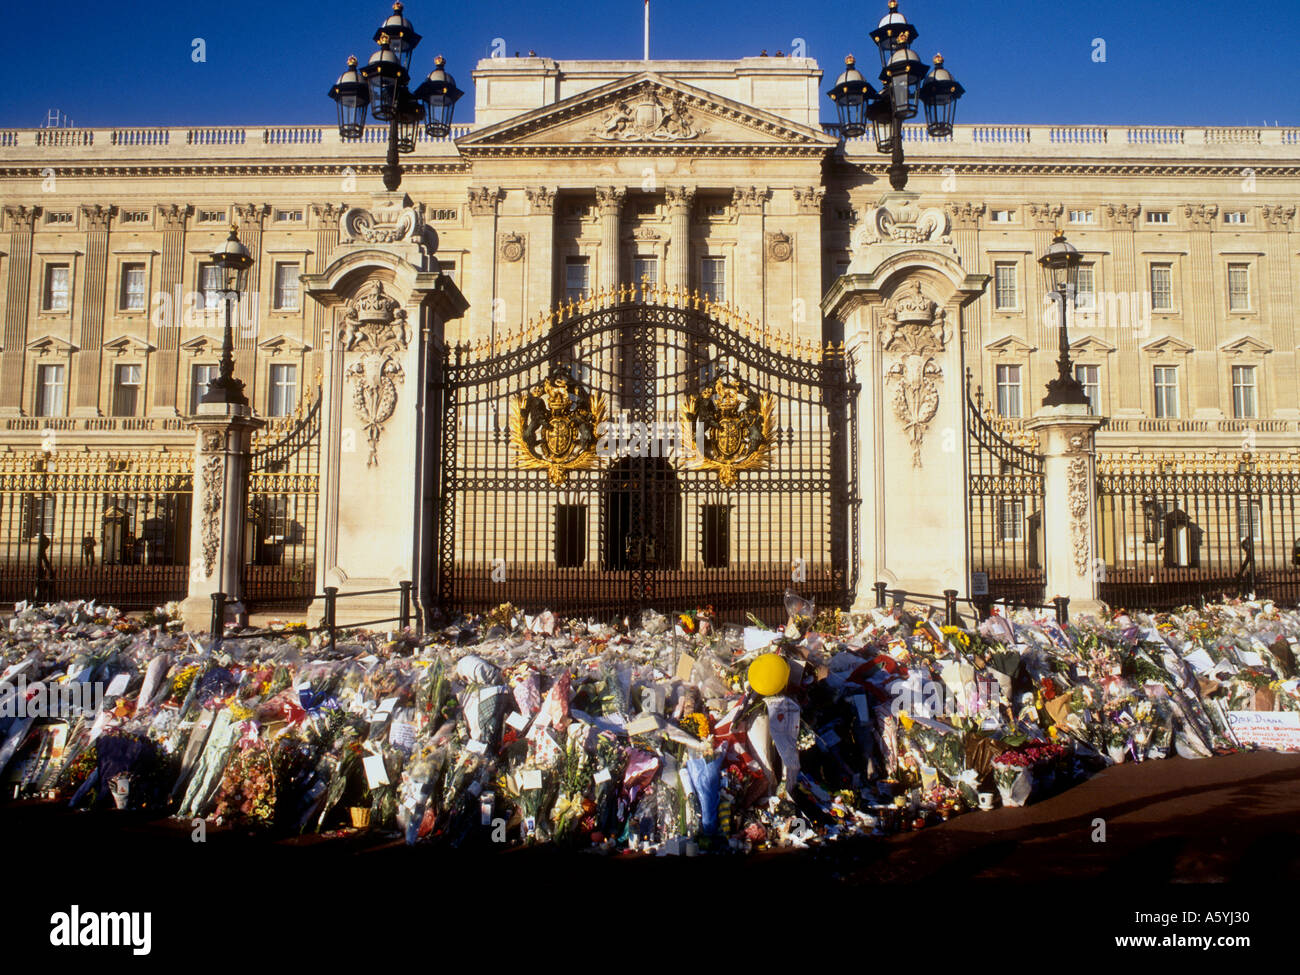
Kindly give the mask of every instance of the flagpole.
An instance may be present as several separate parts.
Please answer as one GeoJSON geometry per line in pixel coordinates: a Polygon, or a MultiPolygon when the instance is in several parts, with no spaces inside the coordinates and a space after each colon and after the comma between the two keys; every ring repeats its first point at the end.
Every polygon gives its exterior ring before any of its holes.
{"type": "Polygon", "coordinates": [[[650,17],[649,0],[645,0],[644,5],[644,60],[648,62],[650,59],[650,17]]]}

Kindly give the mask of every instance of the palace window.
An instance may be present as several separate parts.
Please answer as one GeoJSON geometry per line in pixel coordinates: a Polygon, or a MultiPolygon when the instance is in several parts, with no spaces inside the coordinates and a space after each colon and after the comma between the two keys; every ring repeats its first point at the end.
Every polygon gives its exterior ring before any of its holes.
{"type": "Polygon", "coordinates": [[[454,208],[445,208],[443,209],[435,209],[428,211],[427,222],[454,222],[458,220],[459,210],[454,208]]]}
{"type": "Polygon", "coordinates": [[[74,214],[70,211],[65,211],[57,212],[47,211],[45,214],[45,223],[48,225],[70,225],[74,224],[74,214]]]}
{"type": "Polygon", "coordinates": [[[1234,417],[1240,419],[1252,419],[1258,417],[1257,398],[1256,366],[1233,366],[1231,370],[1233,411],[1234,417]]]}
{"type": "Polygon", "coordinates": [[[1240,312],[1248,311],[1251,306],[1249,265],[1245,263],[1230,263],[1228,267],[1228,287],[1229,311],[1240,312]]]}
{"type": "Polygon", "coordinates": [[[1248,537],[1257,544],[1263,540],[1262,521],[1262,509],[1261,502],[1255,501],[1238,500],[1236,505],[1237,531],[1238,540],[1244,540],[1248,537]]]}
{"type": "Polygon", "coordinates": [[[453,282],[457,281],[457,263],[453,260],[441,260],[439,263],[440,272],[450,278],[453,282]]]}
{"type": "Polygon", "coordinates": [[[61,364],[45,364],[37,366],[34,412],[36,416],[51,417],[63,415],[65,403],[65,366],[61,364]]]}
{"type": "Polygon", "coordinates": [[[719,303],[726,300],[726,286],[725,282],[726,266],[725,257],[702,257],[701,264],[701,293],[708,299],[719,303]]]}
{"type": "Polygon", "coordinates": [[[1169,224],[1171,221],[1171,215],[1170,211],[1164,210],[1149,210],[1146,214],[1146,224],[1169,224]]]}
{"type": "Polygon", "coordinates": [[[1077,210],[1070,210],[1068,220],[1070,224],[1077,225],[1095,224],[1095,211],[1090,209],[1079,209],[1077,210]]]}
{"type": "Polygon", "coordinates": [[[1100,400],[1099,367],[1095,365],[1077,364],[1075,368],[1075,379],[1082,387],[1089,400],[1090,412],[1095,415],[1100,415],[1100,400]]]}
{"type": "Polygon", "coordinates": [[[302,222],[304,218],[304,211],[301,209],[277,209],[274,213],[274,219],[278,222],[302,222]]]}
{"type": "Polygon", "coordinates": [[[1014,222],[1014,211],[1007,209],[994,209],[990,211],[990,222],[996,224],[1009,224],[1014,222]]]}
{"type": "Polygon", "coordinates": [[[633,283],[639,286],[644,281],[653,286],[658,285],[658,262],[656,256],[636,256],[633,260],[633,283]]]}
{"type": "Polygon", "coordinates": [[[197,213],[197,223],[213,223],[226,222],[227,216],[227,211],[223,209],[219,210],[207,209],[199,209],[197,213]]]}
{"type": "Polygon", "coordinates": [[[137,210],[135,211],[125,211],[120,214],[120,223],[148,224],[150,221],[150,212],[147,210],[137,210]]]}
{"type": "Polygon", "coordinates": [[[300,298],[299,283],[300,266],[296,263],[289,262],[275,263],[274,292],[274,306],[276,310],[298,310],[300,298]]]}
{"type": "Polygon", "coordinates": [[[23,520],[23,536],[29,539],[34,538],[42,534],[53,535],[56,530],[56,497],[50,494],[24,495],[23,520]]]}
{"type": "Polygon", "coordinates": [[[43,311],[68,311],[70,302],[71,276],[71,265],[64,263],[52,263],[45,266],[45,282],[43,300],[43,311]]]}
{"type": "Polygon", "coordinates": [[[1248,221],[1248,215],[1246,211],[1242,210],[1237,210],[1233,211],[1225,211],[1223,215],[1224,223],[1229,224],[1246,224],[1248,221]]]}
{"type": "Polygon", "coordinates": [[[1014,310],[1018,307],[1017,266],[1014,262],[997,262],[994,266],[995,273],[994,292],[994,298],[995,308],[999,310],[1014,310]]]}
{"type": "Polygon", "coordinates": [[[1079,266],[1075,299],[1075,305],[1077,310],[1085,312],[1091,312],[1096,310],[1095,264],[1087,263],[1079,266]]]}
{"type": "Polygon", "coordinates": [[[587,533],[587,505],[559,504],[555,508],[555,563],[558,568],[577,568],[584,565],[587,533]]]}
{"type": "Polygon", "coordinates": [[[1154,386],[1154,401],[1155,417],[1160,418],[1174,418],[1179,415],[1177,366],[1155,366],[1153,374],[1154,386]]]}
{"type": "Polygon", "coordinates": [[[579,302],[590,294],[590,263],[588,257],[570,257],[566,259],[565,269],[566,275],[565,287],[566,301],[579,302]]]}
{"type": "Polygon", "coordinates": [[[190,414],[195,414],[200,401],[207,391],[208,384],[219,376],[219,366],[215,364],[195,364],[191,368],[190,414]]]}
{"type": "Polygon", "coordinates": [[[122,267],[120,298],[120,309],[127,311],[141,311],[145,309],[145,282],[146,268],[144,263],[125,263],[122,267]]]}
{"type": "Polygon", "coordinates": [[[268,400],[268,415],[272,417],[281,417],[292,413],[297,404],[298,397],[297,366],[293,364],[273,364],[270,368],[270,384],[268,400]]]}
{"type": "Polygon", "coordinates": [[[115,367],[112,414],[119,417],[135,417],[139,401],[143,370],[141,364],[120,364],[115,367]]]}
{"type": "Polygon", "coordinates": [[[1173,310],[1172,264],[1152,264],[1150,268],[1150,285],[1152,310],[1165,311],[1173,310]]]}
{"type": "Polygon", "coordinates": [[[996,405],[998,414],[1003,417],[1016,418],[1021,417],[1021,365],[999,365],[996,369],[996,405]]]}
{"type": "Polygon", "coordinates": [[[701,559],[705,568],[726,568],[729,564],[730,518],[730,506],[725,504],[706,504],[701,506],[701,559]]]}
{"type": "Polygon", "coordinates": [[[1004,499],[999,502],[998,515],[998,526],[999,540],[1003,542],[1012,542],[1025,540],[1025,504],[1023,500],[1004,499]]]}

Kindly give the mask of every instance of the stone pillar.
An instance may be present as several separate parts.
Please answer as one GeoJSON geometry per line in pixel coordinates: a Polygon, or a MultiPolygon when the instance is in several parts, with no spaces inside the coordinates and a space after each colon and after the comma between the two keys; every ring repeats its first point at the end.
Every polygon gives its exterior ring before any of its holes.
{"type": "Polygon", "coordinates": [[[522,311],[525,320],[535,313],[546,314],[555,304],[554,230],[555,190],[544,187],[532,187],[524,190],[528,203],[526,265],[525,307],[522,311]]]}
{"type": "Polygon", "coordinates": [[[254,417],[250,406],[224,403],[200,403],[191,424],[196,433],[190,549],[192,560],[187,597],[180,608],[187,629],[206,632],[212,619],[212,593],[223,592],[236,601],[226,606],[226,621],[241,624],[247,623],[247,611],[242,601],[243,538],[248,495],[249,462],[252,434],[265,424],[254,417]]]}
{"type": "Polygon", "coordinates": [[[1188,205],[1183,206],[1189,229],[1189,252],[1187,270],[1183,275],[1183,320],[1188,321],[1193,351],[1189,357],[1192,374],[1185,378],[1191,416],[1217,418],[1224,415],[1220,401],[1221,378],[1216,374],[1219,357],[1216,323],[1221,316],[1216,310],[1213,267],[1212,233],[1218,212],[1217,205],[1188,205]]]}
{"type": "MultiPolygon", "coordinates": [[[[766,252],[769,245],[764,226],[765,203],[769,193],[768,188],[751,187],[738,187],[733,190],[732,206],[737,216],[737,263],[733,277],[733,293],[727,296],[730,303],[756,315],[760,321],[768,321],[770,317],[766,305],[766,283],[765,278],[766,252]]],[[[778,311],[778,323],[784,316],[783,309],[778,311]]]]}
{"type": "MultiPolygon", "coordinates": [[[[798,256],[795,261],[792,297],[792,305],[789,311],[792,337],[821,344],[822,332],[821,324],[810,311],[814,304],[812,298],[818,294],[823,286],[822,210],[825,198],[825,190],[818,186],[794,187],[792,194],[795,212],[792,220],[794,241],[798,256]]],[[[778,321],[786,316],[778,309],[778,321]]]]}
{"type": "Polygon", "coordinates": [[[2,354],[0,354],[0,415],[21,416],[24,388],[24,370],[26,359],[27,327],[30,293],[33,234],[36,207],[8,206],[3,209],[10,240],[7,264],[8,277],[4,313],[2,354]]]}
{"type": "Polygon", "coordinates": [[[496,251],[498,206],[503,193],[498,187],[472,187],[468,192],[468,203],[471,215],[471,234],[470,259],[462,270],[462,274],[468,273],[469,305],[475,310],[469,326],[471,337],[486,337],[490,331],[493,315],[493,301],[496,295],[496,251]]]}
{"type": "MultiPolygon", "coordinates": [[[[344,208],[336,203],[312,204],[311,209],[315,222],[315,252],[310,259],[309,273],[321,273],[325,268],[329,256],[337,246],[339,238],[339,221],[344,208]]],[[[323,372],[323,358],[330,314],[319,302],[310,302],[308,312],[308,331],[311,351],[308,355],[308,372],[311,377],[323,372]]],[[[304,384],[309,379],[305,375],[304,384]]]]}
{"type": "Polygon", "coordinates": [[[1295,319],[1300,314],[1291,282],[1291,256],[1296,251],[1291,245],[1290,229],[1296,212],[1296,205],[1278,205],[1262,206],[1262,215],[1267,226],[1268,314],[1271,325],[1274,366],[1272,389],[1276,390],[1274,416],[1292,418],[1300,417],[1300,411],[1294,398],[1287,391],[1295,391],[1300,380],[1297,358],[1297,341],[1295,319]]]}
{"type": "Polygon", "coordinates": [[[910,591],[939,593],[948,588],[969,592],[965,402],[962,333],[968,308],[985,290],[989,276],[966,271],[950,242],[946,213],[938,208],[919,209],[914,193],[890,193],[854,230],[851,269],[834,283],[822,303],[823,314],[844,323],[845,342],[860,389],[857,402],[858,588],[854,605],[859,611],[874,605],[873,583],[879,580],[910,591]]]}
{"type": "Polygon", "coordinates": [[[598,271],[594,285],[596,291],[610,291],[618,287],[620,266],[619,256],[622,207],[626,196],[626,189],[611,186],[596,189],[597,208],[600,220],[601,235],[598,271]]]}
{"type": "MultiPolygon", "coordinates": [[[[87,231],[85,268],[81,302],[78,350],[74,355],[76,375],[70,378],[72,415],[97,416],[103,414],[100,405],[101,363],[106,297],[109,225],[115,208],[111,206],[96,205],[80,207],[87,231]]],[[[111,384],[106,395],[113,396],[111,384]]]]}
{"type": "Polygon", "coordinates": [[[676,289],[689,290],[691,277],[690,266],[691,249],[690,245],[692,216],[695,190],[684,187],[666,189],[666,199],[670,220],[670,237],[662,286],[670,290],[676,289]]]}
{"type": "MultiPolygon", "coordinates": [[[[946,208],[952,224],[952,235],[960,263],[966,268],[976,268],[980,266],[979,235],[981,222],[986,210],[986,203],[967,202],[948,204],[946,208]]],[[[985,337],[981,302],[975,302],[969,309],[964,324],[964,351],[968,367],[972,370],[975,387],[992,388],[994,384],[986,381],[983,371],[985,337]]]]}
{"type": "MultiPolygon", "coordinates": [[[[435,596],[438,458],[442,443],[441,365],[445,322],[462,316],[467,304],[449,278],[441,274],[417,207],[401,193],[374,195],[371,208],[351,207],[341,217],[340,242],[321,273],[301,276],[305,292],[323,306],[332,324],[326,337],[322,408],[320,532],[318,546],[317,593],[336,586],[340,595],[336,618],[340,625],[396,617],[400,598],[396,592],[348,598],[348,594],[395,589],[402,581],[412,580],[427,618],[435,596]]],[[[308,609],[308,621],[319,624],[325,609],[321,599],[308,609]]]]}
{"type": "Polygon", "coordinates": [[[1142,358],[1139,351],[1139,340],[1148,337],[1138,333],[1138,322],[1145,319],[1145,308],[1149,308],[1149,279],[1139,286],[1139,276],[1135,251],[1134,228],[1141,209],[1137,204],[1109,204],[1106,209],[1111,225],[1113,244],[1113,277],[1117,294],[1129,296],[1122,301],[1106,301],[1104,295],[1098,294],[1099,313],[1104,309],[1107,316],[1105,325],[1116,332],[1117,354],[1115,358],[1116,374],[1112,381],[1117,384],[1117,396],[1112,398],[1118,416],[1142,416],[1141,389],[1152,380],[1142,375],[1142,358]],[[1129,310],[1130,321],[1111,321],[1110,317],[1126,306],[1129,310]]]}
{"type": "Polygon", "coordinates": [[[1103,607],[1097,596],[1101,573],[1096,561],[1095,431],[1105,420],[1089,414],[1087,405],[1063,405],[1042,408],[1025,426],[1037,433],[1044,462],[1044,502],[1043,521],[1047,602],[1058,596],[1069,597],[1069,613],[1099,613],[1103,607]]]}
{"type": "Polygon", "coordinates": [[[160,285],[159,289],[164,296],[162,305],[154,314],[162,316],[157,328],[155,362],[151,415],[173,417],[179,415],[178,402],[181,327],[187,310],[182,289],[185,259],[184,247],[186,223],[191,208],[188,204],[180,205],[173,204],[158,207],[163,230],[160,285]]]}

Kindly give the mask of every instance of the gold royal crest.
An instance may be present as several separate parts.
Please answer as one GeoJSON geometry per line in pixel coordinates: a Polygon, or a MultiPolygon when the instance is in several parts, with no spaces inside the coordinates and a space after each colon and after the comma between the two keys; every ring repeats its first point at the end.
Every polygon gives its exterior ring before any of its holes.
{"type": "Polygon", "coordinates": [[[565,482],[569,471],[594,467],[597,463],[597,429],[605,419],[606,405],[601,394],[591,394],[580,384],[562,372],[557,372],[530,390],[515,397],[512,403],[511,433],[519,467],[526,470],[545,469],[551,483],[558,486],[565,482]]]}
{"type": "Polygon", "coordinates": [[[694,468],[715,471],[721,486],[728,487],[736,484],[738,472],[764,469],[769,462],[774,429],[774,401],[770,393],[757,393],[739,378],[723,373],[697,396],[688,397],[679,411],[683,441],[694,455],[694,468]]]}

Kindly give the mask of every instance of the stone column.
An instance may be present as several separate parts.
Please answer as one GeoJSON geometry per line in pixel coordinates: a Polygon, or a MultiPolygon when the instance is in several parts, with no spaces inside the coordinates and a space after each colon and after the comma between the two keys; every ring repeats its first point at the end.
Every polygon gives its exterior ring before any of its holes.
{"type": "Polygon", "coordinates": [[[1214,418],[1223,416],[1220,400],[1220,378],[1216,373],[1219,358],[1216,323],[1220,316],[1216,311],[1214,290],[1215,264],[1212,248],[1212,233],[1218,212],[1216,204],[1184,205],[1184,212],[1189,228],[1189,252],[1187,268],[1183,275],[1183,317],[1188,322],[1193,350],[1189,360],[1193,375],[1186,377],[1190,415],[1214,418]]]}
{"type": "MultiPolygon", "coordinates": [[[[312,204],[311,209],[315,222],[315,253],[311,256],[309,268],[303,268],[311,273],[321,273],[325,268],[328,257],[337,246],[339,238],[339,221],[344,208],[336,203],[312,204]]],[[[311,349],[308,358],[310,376],[323,372],[323,359],[330,314],[319,302],[309,302],[308,325],[311,349]]]]}
{"type": "Polygon", "coordinates": [[[36,208],[23,206],[6,206],[4,212],[9,238],[6,298],[4,313],[3,352],[0,356],[0,415],[21,416],[30,290],[33,234],[36,208]]]}
{"type": "MultiPolygon", "coordinates": [[[[946,209],[952,224],[952,236],[959,260],[966,268],[976,268],[980,265],[979,232],[982,219],[986,211],[986,203],[965,202],[948,204],[946,209]]],[[[984,335],[981,302],[976,302],[969,309],[965,319],[964,346],[966,361],[974,376],[976,387],[991,388],[993,384],[985,382],[984,369],[984,335]]]]}
{"type": "MultiPolygon", "coordinates": [[[[101,362],[106,296],[109,226],[115,207],[95,205],[80,207],[87,228],[86,255],[81,304],[78,349],[74,356],[76,376],[71,378],[72,415],[97,416],[103,414],[100,406],[101,362]]],[[[111,386],[106,395],[113,396],[111,386]]]]}
{"type": "MultiPolygon", "coordinates": [[[[820,321],[814,321],[812,297],[819,293],[823,285],[822,212],[826,193],[820,186],[795,187],[792,194],[795,213],[792,219],[794,243],[797,254],[794,269],[792,299],[802,303],[797,314],[793,305],[789,313],[791,320],[791,336],[821,345],[822,329],[820,321]]],[[[778,310],[778,321],[784,316],[778,310]]]]}
{"type": "Polygon", "coordinates": [[[1037,433],[1044,462],[1044,502],[1043,521],[1045,557],[1045,590],[1048,601],[1058,596],[1069,597],[1069,613],[1097,613],[1103,608],[1097,596],[1101,572],[1096,560],[1095,430],[1104,422],[1102,418],[1090,415],[1086,405],[1063,405],[1043,408],[1026,424],[1026,429],[1037,433]]]}
{"type": "Polygon", "coordinates": [[[1300,381],[1297,359],[1297,342],[1295,320],[1300,311],[1296,304],[1291,282],[1291,257],[1296,251],[1290,244],[1290,230],[1296,211],[1295,205],[1265,205],[1261,210],[1267,229],[1268,314],[1271,323],[1274,366],[1272,389],[1278,392],[1274,416],[1292,418],[1300,416],[1300,412],[1293,395],[1300,381]]]}
{"type": "Polygon", "coordinates": [[[188,204],[172,205],[159,206],[159,216],[163,225],[160,290],[164,296],[162,307],[155,313],[163,315],[157,329],[154,376],[152,380],[153,402],[150,413],[156,416],[178,416],[178,394],[181,332],[186,310],[182,288],[185,258],[184,247],[186,224],[191,208],[188,204]]]}
{"type": "Polygon", "coordinates": [[[626,197],[626,189],[611,186],[596,189],[596,198],[601,230],[601,236],[598,271],[594,287],[596,291],[609,291],[615,289],[619,283],[620,262],[619,257],[622,206],[626,197]]]}
{"type": "Polygon", "coordinates": [[[522,317],[527,320],[535,313],[546,314],[555,304],[554,230],[555,190],[544,187],[531,187],[524,190],[528,203],[526,260],[527,264],[525,296],[528,305],[522,311],[522,317]]]}
{"type": "Polygon", "coordinates": [[[496,251],[498,206],[503,193],[498,187],[471,187],[468,192],[468,203],[471,215],[471,237],[470,258],[462,272],[468,272],[469,306],[475,310],[470,323],[470,337],[486,337],[491,329],[493,314],[493,301],[496,295],[496,251]]]}
{"type": "Polygon", "coordinates": [[[668,289],[689,289],[691,277],[690,266],[691,249],[690,245],[692,213],[696,190],[684,187],[666,189],[666,199],[670,220],[670,238],[667,251],[667,258],[662,285],[668,289]]]}
{"type": "MultiPolygon", "coordinates": [[[[769,193],[768,188],[751,187],[738,187],[733,190],[732,206],[737,215],[737,263],[733,277],[733,293],[727,296],[730,303],[758,316],[760,321],[767,321],[765,267],[768,242],[764,227],[765,202],[769,193]]],[[[782,309],[778,314],[778,321],[785,317],[782,309]]]]}
{"type": "MultiPolygon", "coordinates": [[[[1044,288],[1040,285],[1040,272],[1036,261],[1049,249],[1063,213],[1063,204],[1030,203],[1026,208],[1033,231],[1033,252],[1027,268],[1023,291],[1029,332],[1027,338],[1036,351],[1035,355],[1042,370],[1032,370],[1036,375],[1055,375],[1054,364],[1058,342],[1055,332],[1058,324],[1056,304],[1046,304],[1043,299],[1044,288]]],[[[1026,384],[1031,377],[1025,377],[1026,384]]]]}
{"type": "Polygon", "coordinates": [[[1142,416],[1141,389],[1151,379],[1143,377],[1139,341],[1145,337],[1138,332],[1138,321],[1144,320],[1149,302],[1149,280],[1140,285],[1135,251],[1134,228],[1141,208],[1137,204],[1109,204],[1106,209],[1111,225],[1113,244],[1113,269],[1114,287],[1106,287],[1127,298],[1107,302],[1103,294],[1098,294],[1098,311],[1106,313],[1105,327],[1115,330],[1117,353],[1115,358],[1117,394],[1112,400],[1116,405],[1116,415],[1142,416]],[[1111,317],[1124,308],[1128,309],[1130,321],[1112,321],[1111,317]]]}
{"type": "Polygon", "coordinates": [[[236,601],[227,605],[225,621],[241,624],[247,623],[247,610],[242,601],[243,536],[248,496],[249,463],[252,434],[264,425],[247,405],[224,403],[200,403],[191,424],[196,433],[190,549],[192,560],[187,597],[180,608],[187,630],[207,631],[212,617],[212,593],[223,592],[236,601]]]}
{"type": "Polygon", "coordinates": [[[939,208],[920,209],[913,193],[891,193],[855,228],[850,272],[835,281],[822,303],[823,314],[844,323],[845,342],[860,389],[857,402],[858,588],[853,607],[859,611],[874,605],[873,583],[879,580],[910,591],[938,593],[950,587],[967,593],[969,585],[965,403],[962,336],[967,309],[985,290],[989,276],[966,271],[949,242],[947,215],[939,208]]]}

